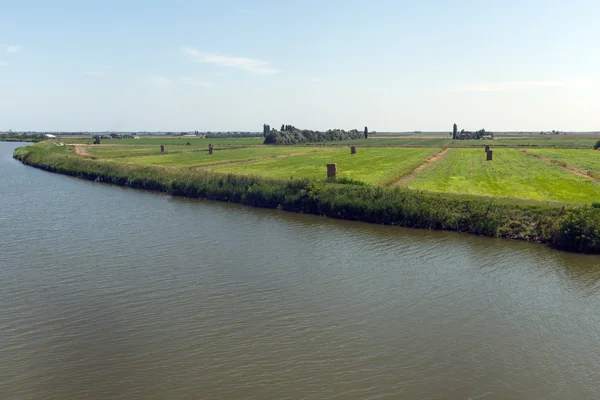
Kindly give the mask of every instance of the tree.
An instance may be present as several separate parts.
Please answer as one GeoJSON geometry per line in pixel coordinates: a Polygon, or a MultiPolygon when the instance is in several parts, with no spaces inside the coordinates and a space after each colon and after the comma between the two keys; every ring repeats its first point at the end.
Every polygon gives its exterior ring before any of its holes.
{"type": "Polygon", "coordinates": [[[100,144],[100,136],[96,135],[93,137],[94,141],[93,144],[100,144]]]}
{"type": "Polygon", "coordinates": [[[265,137],[269,134],[270,130],[270,126],[266,124],[264,124],[263,127],[263,136],[265,137]]]}
{"type": "Polygon", "coordinates": [[[457,125],[458,124],[454,123],[453,128],[453,132],[452,136],[454,136],[451,138],[456,139],[457,133],[457,125]]]}
{"type": "Polygon", "coordinates": [[[281,126],[281,131],[285,131],[285,126],[283,123],[281,126]]]}
{"type": "Polygon", "coordinates": [[[365,125],[364,132],[364,138],[367,139],[368,139],[369,131],[368,133],[368,129],[365,125]]]}

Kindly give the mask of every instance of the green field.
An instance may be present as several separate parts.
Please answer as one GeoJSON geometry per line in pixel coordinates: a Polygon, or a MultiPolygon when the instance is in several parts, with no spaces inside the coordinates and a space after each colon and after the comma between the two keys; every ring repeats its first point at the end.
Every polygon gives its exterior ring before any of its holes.
{"type": "MultiPolygon", "coordinates": [[[[493,140],[453,140],[448,136],[441,134],[418,134],[399,136],[375,135],[367,139],[362,139],[303,144],[297,146],[315,146],[324,147],[348,146],[352,145],[363,147],[454,147],[458,148],[481,147],[488,143],[495,147],[534,148],[558,148],[573,149],[592,148],[596,140],[600,139],[600,135],[558,135],[554,136],[532,135],[523,135],[511,136],[499,135],[493,140]]],[[[169,146],[185,146],[188,141],[192,147],[208,147],[208,143],[212,143],[216,147],[239,147],[254,146],[263,144],[263,138],[259,137],[247,138],[211,138],[160,136],[143,136],[139,139],[102,139],[101,146],[111,146],[158,147],[162,144],[169,146]]],[[[66,144],[91,144],[93,140],[91,136],[80,136],[76,137],[66,136],[60,139],[66,144]]]]}
{"type": "Polygon", "coordinates": [[[220,150],[216,149],[212,155],[209,155],[207,150],[192,152],[167,153],[148,156],[138,156],[115,158],[116,162],[130,163],[143,165],[191,167],[225,163],[246,161],[283,156],[287,156],[297,154],[326,152],[331,149],[325,148],[303,147],[269,147],[258,146],[254,147],[225,149],[220,150]]]}
{"type": "Polygon", "coordinates": [[[417,148],[360,148],[357,154],[351,155],[349,149],[338,149],[322,153],[293,157],[257,161],[250,163],[226,165],[210,168],[214,171],[248,175],[255,175],[273,178],[286,178],[293,177],[319,179],[326,179],[326,163],[337,163],[338,177],[350,179],[372,184],[385,183],[390,183],[394,180],[410,172],[422,164],[425,158],[441,149],[417,148]]]}
{"type": "MultiPolygon", "coordinates": [[[[599,135],[516,135],[510,136],[500,135],[494,140],[451,140],[442,134],[428,135],[413,134],[400,136],[382,136],[365,139],[286,146],[262,145],[262,138],[223,138],[215,139],[172,137],[143,137],[139,139],[104,139],[100,145],[85,144],[80,147],[97,159],[126,164],[177,167],[192,171],[197,168],[226,174],[249,175],[275,179],[306,178],[321,181],[326,180],[326,163],[337,163],[338,177],[347,182],[360,182],[375,185],[399,184],[407,188],[432,192],[551,202],[580,203],[600,202],[600,153],[591,149],[599,135]],[[484,144],[492,145],[495,158],[490,162],[485,161],[484,144]],[[443,149],[448,149],[440,156],[427,163],[429,156],[439,153],[443,149]],[[215,153],[209,156],[207,149],[209,142],[215,146],[215,153]],[[351,156],[349,146],[357,146],[358,153],[351,156]],[[160,144],[166,145],[167,153],[160,153],[160,144]]],[[[80,136],[72,141],[83,143],[92,139],[80,136]]]]}
{"type": "MultiPolygon", "coordinates": [[[[190,137],[156,136],[144,136],[139,139],[101,139],[101,145],[126,146],[150,146],[171,145],[182,146],[189,142],[194,146],[208,147],[209,142],[215,146],[248,146],[259,145],[263,143],[263,137],[237,138],[212,138],[190,137]]],[[[90,136],[64,136],[59,139],[66,144],[91,144],[94,138],[90,136]]]]}
{"type": "Polygon", "coordinates": [[[600,201],[600,183],[573,173],[555,165],[527,155],[515,149],[498,149],[493,152],[493,161],[486,161],[486,153],[479,149],[451,149],[443,159],[414,175],[412,179],[406,184],[408,188],[436,192],[456,193],[473,195],[516,198],[534,200],[568,202],[588,202],[600,201]]]}
{"type": "Polygon", "coordinates": [[[467,148],[482,147],[487,144],[497,147],[520,148],[555,148],[576,149],[591,148],[600,136],[595,138],[589,137],[557,136],[558,137],[538,136],[531,135],[520,137],[499,137],[493,140],[453,140],[449,137],[424,135],[421,137],[414,136],[406,137],[388,137],[384,136],[372,137],[368,139],[361,139],[319,143],[310,143],[307,145],[320,146],[344,146],[353,145],[365,147],[440,147],[467,148]]]}
{"type": "Polygon", "coordinates": [[[557,162],[583,170],[589,171],[589,176],[600,177],[600,152],[593,150],[575,150],[541,149],[528,149],[529,153],[547,158],[557,162]]]}

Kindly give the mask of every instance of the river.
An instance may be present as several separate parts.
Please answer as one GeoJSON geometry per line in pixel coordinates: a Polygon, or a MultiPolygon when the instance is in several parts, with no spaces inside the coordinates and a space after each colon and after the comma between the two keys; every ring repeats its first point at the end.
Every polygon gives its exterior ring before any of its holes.
{"type": "Polygon", "coordinates": [[[379,226],[201,200],[187,199],[91,182],[33,169],[10,158],[18,143],[0,143],[0,399],[542,399],[597,399],[600,388],[600,257],[559,252],[537,244],[476,237],[470,235],[379,226]]]}

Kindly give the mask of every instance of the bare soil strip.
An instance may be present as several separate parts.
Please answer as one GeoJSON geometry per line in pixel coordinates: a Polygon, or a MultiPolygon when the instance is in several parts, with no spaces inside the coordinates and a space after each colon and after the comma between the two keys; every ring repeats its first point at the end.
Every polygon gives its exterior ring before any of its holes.
{"type": "Polygon", "coordinates": [[[573,173],[595,181],[600,181],[600,180],[594,177],[589,175],[587,170],[578,168],[564,164],[543,156],[536,154],[529,153],[529,152],[524,150],[523,153],[529,156],[534,157],[562,168],[568,171],[573,173]]]}
{"type": "Polygon", "coordinates": [[[80,156],[85,156],[90,157],[93,155],[89,153],[81,146],[79,145],[73,145],[75,150],[76,154],[80,156]]]}
{"type": "Polygon", "coordinates": [[[403,185],[407,183],[418,173],[429,166],[436,163],[442,159],[447,155],[449,149],[445,147],[445,149],[433,154],[425,159],[423,163],[407,174],[403,176],[399,179],[389,186],[398,186],[403,185]]]}

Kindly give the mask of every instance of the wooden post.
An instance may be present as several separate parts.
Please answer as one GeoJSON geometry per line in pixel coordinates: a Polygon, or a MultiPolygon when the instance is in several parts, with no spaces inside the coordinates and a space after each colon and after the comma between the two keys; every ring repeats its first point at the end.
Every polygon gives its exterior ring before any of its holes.
{"type": "Polygon", "coordinates": [[[161,153],[164,153],[166,149],[165,145],[160,145],[160,149],[161,153]]]}
{"type": "Polygon", "coordinates": [[[351,146],[351,154],[356,154],[356,148],[355,146],[351,146]]]}
{"type": "Polygon", "coordinates": [[[211,155],[212,155],[214,150],[214,146],[211,144],[209,144],[208,149],[208,154],[211,155]]]}
{"type": "Polygon", "coordinates": [[[330,178],[337,178],[337,165],[335,164],[327,164],[327,177],[330,178]]]}
{"type": "Polygon", "coordinates": [[[493,152],[494,151],[490,150],[488,151],[487,152],[487,159],[486,159],[487,161],[491,161],[493,156],[493,152]]]}
{"type": "Polygon", "coordinates": [[[490,150],[490,145],[485,145],[485,152],[489,152],[490,150]]]}

